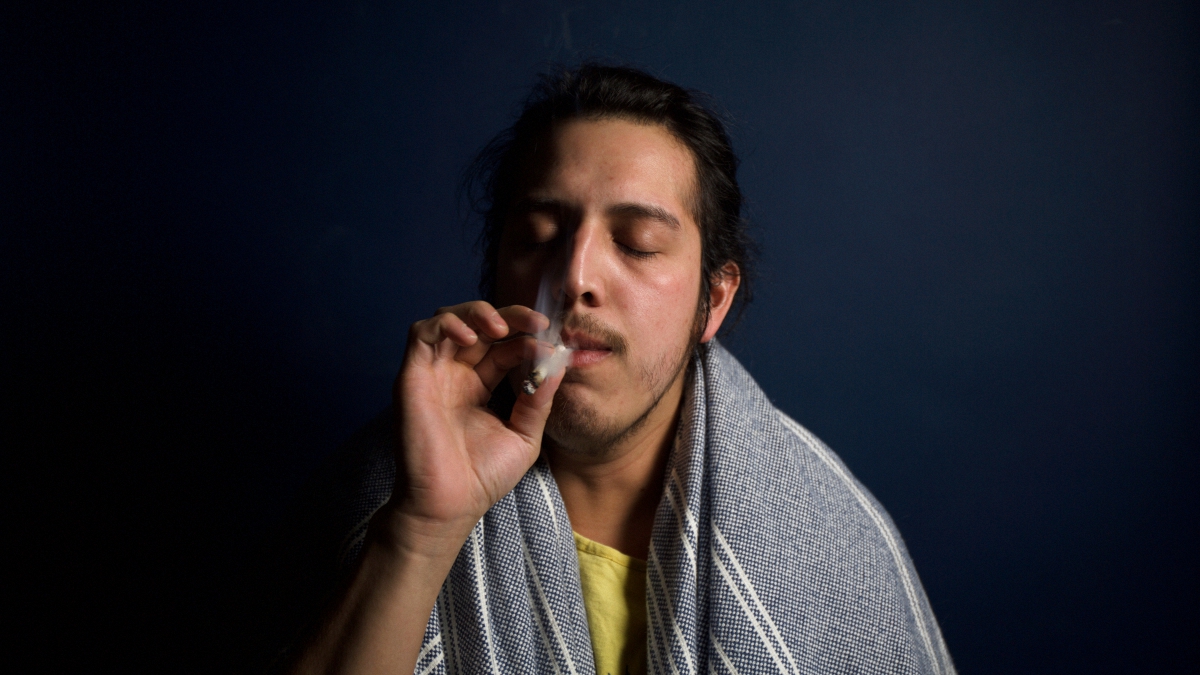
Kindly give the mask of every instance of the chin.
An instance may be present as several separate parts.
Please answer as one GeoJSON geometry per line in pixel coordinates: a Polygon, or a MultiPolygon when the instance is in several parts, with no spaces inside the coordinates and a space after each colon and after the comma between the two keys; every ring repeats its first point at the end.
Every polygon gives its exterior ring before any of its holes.
{"type": "Polygon", "coordinates": [[[560,450],[578,455],[597,456],[602,455],[618,440],[628,432],[628,425],[621,425],[612,420],[604,418],[595,407],[582,402],[567,393],[561,391],[556,397],[546,424],[545,433],[560,450]]]}
{"type": "Polygon", "coordinates": [[[545,429],[545,435],[553,441],[556,447],[562,451],[581,456],[601,457],[610,451],[616,443],[639,429],[647,420],[654,405],[650,407],[634,420],[618,420],[603,416],[600,412],[602,406],[593,405],[560,389],[555,398],[545,429]]]}

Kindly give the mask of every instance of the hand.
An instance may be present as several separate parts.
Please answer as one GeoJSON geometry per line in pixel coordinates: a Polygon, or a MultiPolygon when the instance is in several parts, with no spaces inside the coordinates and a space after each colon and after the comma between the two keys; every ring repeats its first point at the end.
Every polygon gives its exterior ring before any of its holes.
{"type": "Polygon", "coordinates": [[[404,362],[395,384],[398,443],[396,451],[397,480],[391,503],[406,546],[427,555],[455,554],[473,526],[491,506],[512,489],[536,459],[540,451],[543,429],[562,375],[545,382],[533,396],[519,392],[508,423],[486,407],[493,389],[503,381],[508,371],[533,356],[539,345],[529,334],[498,342],[520,333],[535,333],[549,326],[548,318],[526,307],[512,306],[496,310],[488,302],[476,301],[440,309],[434,316],[411,326],[404,362]]]}

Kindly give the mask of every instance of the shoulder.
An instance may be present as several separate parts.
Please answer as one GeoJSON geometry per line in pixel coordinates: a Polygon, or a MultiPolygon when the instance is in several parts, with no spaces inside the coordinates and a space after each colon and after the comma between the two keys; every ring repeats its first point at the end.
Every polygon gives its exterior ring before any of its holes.
{"type": "Polygon", "coordinates": [[[903,661],[932,665],[935,673],[949,664],[936,623],[904,542],[888,513],[831,448],[788,415],[775,407],[736,358],[717,344],[704,354],[704,385],[706,389],[707,463],[715,479],[713,523],[722,531],[713,531],[731,562],[737,559],[762,595],[773,597],[780,616],[821,645],[816,650],[832,659],[823,666],[845,665],[872,654],[868,661],[890,652],[907,654],[903,661]]]}
{"type": "Polygon", "coordinates": [[[718,473],[733,482],[761,512],[779,514],[784,523],[802,525],[821,542],[828,542],[832,533],[855,533],[855,540],[878,548],[895,566],[908,562],[902,540],[886,510],[829,446],[783,411],[777,408],[733,355],[718,344],[711,344],[706,352],[704,376],[708,409],[706,417],[709,457],[718,473]]]}
{"type": "Polygon", "coordinates": [[[773,404],[751,375],[733,355],[714,340],[703,353],[703,380],[705,389],[707,434],[710,448],[716,447],[735,474],[750,473],[757,479],[770,482],[790,493],[797,489],[818,490],[828,499],[840,501],[869,518],[869,512],[884,512],[869,492],[854,476],[838,455],[811,432],[773,404]]]}

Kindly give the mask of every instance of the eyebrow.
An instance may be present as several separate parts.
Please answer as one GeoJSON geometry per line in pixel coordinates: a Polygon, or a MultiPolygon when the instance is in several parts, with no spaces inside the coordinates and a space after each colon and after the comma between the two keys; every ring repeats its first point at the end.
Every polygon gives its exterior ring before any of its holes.
{"type": "Polygon", "coordinates": [[[653,220],[661,223],[675,230],[679,230],[681,226],[680,221],[668,211],[658,206],[633,203],[621,203],[609,208],[610,215],[653,220]]]}
{"type": "MultiPolygon", "coordinates": [[[[678,218],[665,209],[655,205],[628,202],[616,204],[608,209],[608,215],[630,218],[652,220],[663,224],[674,230],[678,230],[682,227],[678,218]]],[[[569,211],[569,207],[564,202],[554,199],[548,199],[527,197],[517,201],[510,210],[514,213],[557,212],[569,211]]]]}

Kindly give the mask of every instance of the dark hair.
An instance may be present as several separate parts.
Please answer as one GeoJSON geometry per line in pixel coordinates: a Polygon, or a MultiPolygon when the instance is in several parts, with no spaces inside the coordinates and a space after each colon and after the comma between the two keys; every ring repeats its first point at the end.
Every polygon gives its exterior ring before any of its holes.
{"type": "Polygon", "coordinates": [[[730,328],[736,323],[751,296],[753,242],[748,237],[746,220],[742,216],[743,197],[736,179],[738,161],[725,128],[714,113],[700,102],[707,96],[661,80],[637,69],[588,63],[541,76],[522,108],[516,123],[490,140],[469,167],[463,183],[473,209],[484,218],[478,245],[484,255],[479,288],[484,298],[493,299],[498,250],[508,211],[518,194],[534,151],[557,124],[572,119],[620,118],[661,125],[690,149],[697,169],[697,192],[692,210],[701,232],[701,310],[707,314],[710,282],[729,261],[737,264],[741,277],[730,328]]]}

